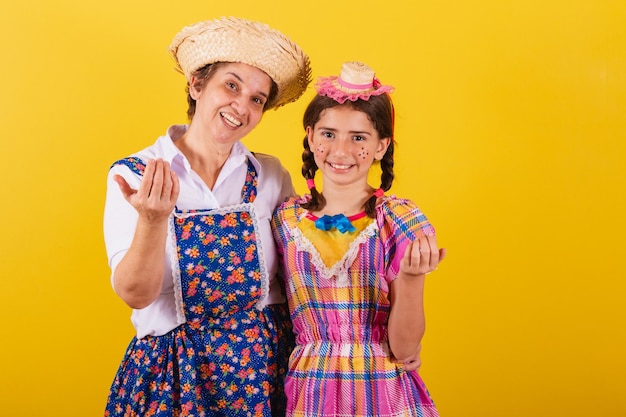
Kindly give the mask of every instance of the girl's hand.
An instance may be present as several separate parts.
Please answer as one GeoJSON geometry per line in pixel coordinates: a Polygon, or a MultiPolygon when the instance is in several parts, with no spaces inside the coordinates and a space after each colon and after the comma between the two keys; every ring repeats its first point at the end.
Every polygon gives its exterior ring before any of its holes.
{"type": "Polygon", "coordinates": [[[432,235],[427,236],[422,234],[414,241],[409,244],[406,249],[400,264],[400,271],[409,276],[415,276],[424,275],[437,269],[438,264],[445,258],[446,251],[443,248],[439,249],[436,242],[436,237],[432,235]]]}
{"type": "Polygon", "coordinates": [[[399,363],[401,364],[403,369],[408,372],[412,371],[416,371],[420,368],[421,364],[421,358],[420,360],[419,350],[417,353],[407,358],[403,361],[401,362],[394,359],[394,362],[399,363]]]}
{"type": "Polygon", "coordinates": [[[124,197],[137,211],[140,217],[150,221],[155,220],[159,220],[170,215],[174,208],[179,194],[179,182],[175,173],[171,171],[169,163],[160,159],[155,160],[149,160],[146,166],[142,181],[138,190],[132,189],[124,178],[119,175],[114,175],[114,180],[117,182],[124,197]]]}

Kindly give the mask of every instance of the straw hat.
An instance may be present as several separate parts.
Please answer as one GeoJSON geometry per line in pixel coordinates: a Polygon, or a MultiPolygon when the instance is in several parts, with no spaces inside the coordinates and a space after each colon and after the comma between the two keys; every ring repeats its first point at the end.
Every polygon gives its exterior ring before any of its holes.
{"type": "Polygon", "coordinates": [[[298,99],[304,92],[310,82],[311,72],[309,58],[299,47],[283,34],[265,24],[234,17],[224,17],[217,19],[200,22],[183,28],[174,38],[169,48],[181,71],[189,81],[194,71],[214,62],[235,62],[244,63],[259,68],[269,75],[278,86],[278,94],[273,103],[269,103],[268,108],[278,107],[298,99]]]}
{"type": "Polygon", "coordinates": [[[340,76],[320,77],[315,85],[316,90],[320,96],[327,96],[342,104],[347,100],[354,101],[358,99],[364,100],[368,100],[370,96],[375,96],[394,91],[394,87],[387,85],[382,85],[375,75],[374,70],[365,64],[360,62],[347,62],[342,65],[340,76]]]}

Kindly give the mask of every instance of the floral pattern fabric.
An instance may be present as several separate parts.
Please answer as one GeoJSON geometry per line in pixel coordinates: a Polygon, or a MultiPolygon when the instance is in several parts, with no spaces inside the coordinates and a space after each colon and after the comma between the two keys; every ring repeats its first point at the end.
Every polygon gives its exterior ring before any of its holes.
{"type": "MultiPolygon", "coordinates": [[[[164,335],[132,339],[112,386],[104,416],[251,416],[266,417],[284,414],[284,394],[282,389],[291,331],[287,308],[275,305],[259,309],[266,287],[255,223],[256,219],[252,202],[255,198],[257,175],[253,165],[248,161],[248,173],[242,193],[242,204],[227,209],[175,211],[173,225],[177,246],[179,273],[177,289],[182,311],[186,319],[184,324],[164,335]]],[[[126,159],[119,162],[128,166],[138,175],[142,174],[142,162],[135,159],[126,159]]]]}

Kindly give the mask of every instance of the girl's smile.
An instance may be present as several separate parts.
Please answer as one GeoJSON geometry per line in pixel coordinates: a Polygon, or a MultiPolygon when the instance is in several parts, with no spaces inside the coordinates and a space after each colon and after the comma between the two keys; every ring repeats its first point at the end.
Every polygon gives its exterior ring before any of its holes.
{"type": "Polygon", "coordinates": [[[333,183],[337,185],[366,184],[369,170],[374,161],[382,158],[389,144],[389,138],[380,138],[373,124],[365,113],[355,109],[349,105],[342,105],[326,109],[322,112],[318,121],[314,127],[307,127],[307,134],[310,147],[313,151],[316,163],[323,175],[325,186],[333,183]]]}

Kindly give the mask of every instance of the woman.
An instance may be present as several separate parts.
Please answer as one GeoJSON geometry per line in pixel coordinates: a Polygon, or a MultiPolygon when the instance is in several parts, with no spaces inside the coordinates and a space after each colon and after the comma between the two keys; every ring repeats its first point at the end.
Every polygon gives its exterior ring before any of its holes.
{"type": "Polygon", "coordinates": [[[110,389],[105,416],[253,415],[266,416],[284,414],[283,378],[292,335],[281,289],[274,277],[278,267],[269,223],[273,209],[294,193],[290,177],[275,157],[250,153],[240,141],[260,122],[264,111],[298,100],[310,81],[309,58],[283,34],[263,24],[235,18],[221,18],[186,27],[174,38],[170,50],[188,82],[189,125],[172,126],[154,145],[114,163],[109,173],[104,220],[105,239],[114,290],[133,310],[132,321],[137,330],[110,389]]]}

